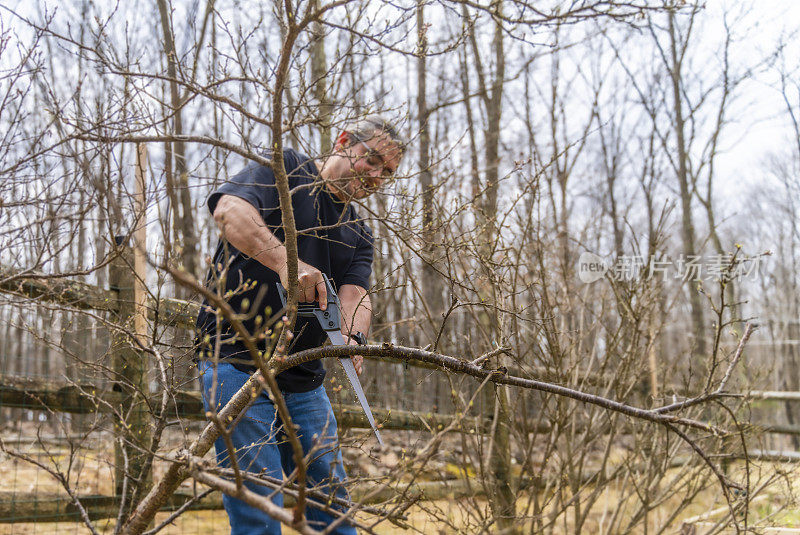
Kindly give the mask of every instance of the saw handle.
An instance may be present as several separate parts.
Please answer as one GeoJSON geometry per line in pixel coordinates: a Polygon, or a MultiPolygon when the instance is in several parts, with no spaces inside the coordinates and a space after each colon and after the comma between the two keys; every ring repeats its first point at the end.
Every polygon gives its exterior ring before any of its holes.
{"type": "MultiPolygon", "coordinates": [[[[317,317],[324,330],[339,329],[341,325],[339,315],[339,308],[340,304],[338,296],[329,277],[324,273],[322,273],[323,279],[326,286],[327,300],[327,309],[323,312],[317,303],[299,303],[297,313],[298,317],[317,317]]],[[[276,282],[282,305],[285,309],[288,297],[288,291],[280,282],[276,282]]]]}

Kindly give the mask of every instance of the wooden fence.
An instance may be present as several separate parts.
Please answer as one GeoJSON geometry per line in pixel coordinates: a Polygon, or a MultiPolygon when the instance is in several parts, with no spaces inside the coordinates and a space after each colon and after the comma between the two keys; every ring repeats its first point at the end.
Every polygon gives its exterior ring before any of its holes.
{"type": "MultiPolygon", "coordinates": [[[[137,333],[133,322],[138,302],[150,321],[156,320],[163,326],[194,329],[199,304],[170,298],[144,300],[135,292],[137,280],[133,250],[123,239],[118,239],[116,256],[109,267],[109,289],[36,272],[0,268],[0,291],[70,308],[108,313],[114,322],[127,328],[111,331],[111,370],[121,379],[111,385],[0,375],[0,408],[21,408],[30,410],[77,414],[107,414],[116,419],[114,427],[116,496],[86,495],[78,497],[92,519],[108,518],[118,514],[124,480],[146,477],[144,460],[151,436],[149,407],[158,405],[161,393],[151,393],[147,378],[147,360],[126,338],[137,333]],[[140,399],[143,392],[149,393],[147,400],[140,399]],[[123,422],[117,416],[124,412],[126,416],[123,422]]],[[[0,492],[0,523],[80,521],[79,512],[72,500],[61,494],[29,492],[0,492]]],[[[456,415],[372,407],[375,418],[383,430],[437,431],[443,429],[456,419],[456,415]]],[[[433,498],[477,493],[476,488],[463,481],[419,482],[403,490],[405,496],[433,498]]],[[[170,414],[186,420],[206,421],[206,416],[200,391],[183,389],[170,396],[170,414]]],[[[369,424],[359,405],[334,404],[333,408],[340,428],[370,429],[369,424]]],[[[449,427],[451,432],[483,433],[489,429],[491,423],[474,417],[459,417],[459,425],[449,427]]],[[[191,509],[217,509],[222,507],[221,495],[215,492],[192,504],[191,509]]],[[[374,486],[361,488],[357,485],[352,491],[354,499],[371,493],[370,502],[386,500],[392,489],[374,496],[374,486]]],[[[179,490],[161,509],[170,511],[181,507],[190,497],[179,490]]],[[[433,366],[422,363],[407,364],[424,368],[433,366]]]]}
{"type": "MultiPolygon", "coordinates": [[[[148,401],[158,404],[155,393],[150,400],[137,399],[150,391],[147,379],[146,359],[125,339],[130,333],[116,333],[111,340],[112,369],[122,379],[109,387],[90,383],[61,382],[21,377],[0,376],[0,407],[79,414],[118,413],[115,408],[127,408],[127,420],[115,422],[115,443],[115,487],[118,496],[80,496],[90,518],[106,518],[118,514],[120,495],[125,478],[145,477],[144,454],[150,441],[148,401]]],[[[137,301],[146,312],[148,319],[177,328],[193,328],[199,308],[198,304],[169,298],[145,301],[136,292],[133,251],[123,240],[118,240],[117,253],[110,267],[110,285],[108,289],[38,273],[0,268],[0,291],[76,309],[106,312],[120,325],[132,324],[137,301]]],[[[50,522],[79,520],[78,512],[72,501],[61,495],[34,493],[0,493],[0,522],[50,522]]],[[[419,412],[373,407],[376,420],[387,430],[441,430],[456,419],[456,415],[419,412]]],[[[482,487],[460,480],[419,483],[404,491],[407,495],[431,498],[475,494],[482,487]]],[[[170,410],[178,417],[193,420],[205,420],[201,394],[196,391],[179,391],[172,398],[170,410]]],[[[335,405],[334,409],[340,428],[370,428],[358,405],[335,405]]],[[[458,432],[485,433],[490,427],[491,421],[460,417],[460,424],[451,429],[458,432]]],[[[800,462],[800,453],[760,451],[750,457],[785,462],[800,462]]],[[[757,432],[800,435],[800,426],[780,425],[753,425],[757,432]]],[[[780,392],[752,392],[754,399],[800,401],[800,393],[780,392]]],[[[213,493],[192,504],[193,509],[214,509],[222,507],[219,493],[213,493]]],[[[517,375],[553,380],[552,373],[531,367],[511,370],[517,375]]],[[[179,492],[164,505],[164,510],[174,510],[186,503],[189,497],[179,492]]],[[[551,429],[546,423],[531,431],[546,433],[551,429]]],[[[356,487],[351,494],[357,499],[367,491],[356,487]]],[[[373,501],[387,499],[385,493],[373,497],[373,501]]],[[[603,377],[590,377],[590,382],[602,382],[603,377]]],[[[425,363],[410,363],[415,366],[428,367],[425,363]]]]}

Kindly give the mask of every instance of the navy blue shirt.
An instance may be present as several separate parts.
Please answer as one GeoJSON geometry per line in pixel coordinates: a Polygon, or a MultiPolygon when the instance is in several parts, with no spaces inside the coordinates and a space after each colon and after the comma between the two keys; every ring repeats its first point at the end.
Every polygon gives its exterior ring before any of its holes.
{"type": "MultiPolygon", "coordinates": [[[[312,159],[293,150],[286,150],[284,154],[284,162],[292,192],[292,203],[295,219],[299,258],[326,274],[337,288],[348,283],[367,288],[372,268],[373,242],[371,229],[360,219],[353,205],[340,202],[318,181],[318,170],[312,159]]],[[[228,266],[222,293],[235,312],[247,315],[243,323],[251,334],[282,309],[276,285],[279,280],[278,274],[222,240],[218,243],[206,285],[216,293],[222,267],[228,266]]],[[[278,194],[272,169],[253,163],[209,195],[207,203],[212,215],[222,194],[243,198],[257,209],[268,229],[283,242],[284,238],[278,194]]],[[[236,339],[228,321],[221,317],[218,326],[215,310],[204,301],[197,321],[199,358],[209,358],[218,334],[222,342],[220,348],[220,357],[250,360],[250,356],[242,343],[236,339]]],[[[276,379],[281,389],[288,392],[306,392],[322,384],[325,374],[322,361],[316,360],[289,369],[277,375],[276,379]]],[[[297,318],[291,353],[323,345],[326,334],[313,319],[297,318]]],[[[266,350],[266,341],[258,343],[260,351],[266,350]]]]}

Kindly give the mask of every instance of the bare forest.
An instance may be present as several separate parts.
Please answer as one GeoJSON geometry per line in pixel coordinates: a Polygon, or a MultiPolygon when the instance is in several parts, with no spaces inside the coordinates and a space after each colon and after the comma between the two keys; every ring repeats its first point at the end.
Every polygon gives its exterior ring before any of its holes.
{"type": "MultiPolygon", "coordinates": [[[[310,503],[329,509],[364,533],[798,533],[800,528],[800,275],[800,23],[794,2],[646,0],[139,0],[0,1],[0,533],[229,533],[220,495],[234,495],[281,521],[285,533],[325,533],[302,518],[310,503]],[[280,194],[288,271],[297,274],[298,256],[283,150],[323,159],[346,126],[371,113],[392,119],[408,143],[394,179],[356,207],[373,231],[372,326],[367,346],[328,346],[287,355],[287,335],[297,313],[298,283],[289,285],[287,307],[255,333],[241,327],[246,310],[235,310],[204,284],[220,234],[206,204],[209,194],[248,165],[271,167],[280,194]],[[325,383],[337,416],[350,500],[342,503],[306,484],[301,450],[297,470],[280,480],[214,462],[214,439],[226,438],[255,393],[267,390],[283,406],[274,376],[293,364],[322,357],[328,370],[325,383]],[[196,358],[195,320],[203,298],[235,327],[259,369],[244,389],[220,411],[203,410],[196,358]],[[335,357],[363,355],[363,384],[385,442],[378,445],[335,357]],[[284,493],[284,508],[250,491],[245,482],[284,493]],[[257,351],[256,338],[268,339],[268,352],[257,351]]],[[[296,438],[288,425],[286,441],[297,451],[296,438]]]]}

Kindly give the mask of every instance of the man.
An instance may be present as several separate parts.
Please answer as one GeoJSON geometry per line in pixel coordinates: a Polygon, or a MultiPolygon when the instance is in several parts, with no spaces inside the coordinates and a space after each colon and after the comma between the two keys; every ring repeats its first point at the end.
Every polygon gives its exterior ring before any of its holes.
{"type": "MultiPolygon", "coordinates": [[[[316,161],[290,149],[284,152],[284,163],[289,180],[298,237],[299,267],[298,282],[300,302],[326,302],[323,272],[335,283],[342,307],[343,333],[349,344],[356,344],[368,331],[372,312],[367,291],[373,254],[371,230],[361,221],[351,201],[364,198],[377,190],[397,169],[405,146],[393,125],[380,116],[370,116],[356,122],[340,134],[330,155],[316,161]]],[[[287,259],[278,196],[272,169],[253,164],[212,193],[207,202],[221,233],[207,284],[244,317],[244,325],[251,334],[263,334],[270,316],[282,309],[275,282],[288,288],[287,259]]],[[[342,498],[348,496],[340,484],[346,477],[338,444],[336,421],[322,382],[326,373],[320,360],[293,367],[276,376],[307,458],[311,452],[307,471],[308,485],[342,498]]],[[[255,371],[248,353],[227,322],[205,303],[198,317],[198,344],[206,409],[223,407],[255,371]],[[212,365],[214,355],[219,357],[218,367],[212,365]]],[[[291,447],[282,435],[282,424],[268,395],[264,391],[230,433],[240,468],[281,479],[281,470],[288,476],[295,470],[291,447]]],[[[280,524],[266,514],[230,496],[223,497],[233,535],[280,534],[280,524]]],[[[327,336],[313,319],[299,318],[295,327],[290,353],[322,345],[327,336]]],[[[335,520],[335,516],[320,509],[308,508],[306,517],[311,527],[321,529],[335,520]]],[[[229,467],[228,451],[222,438],[215,443],[218,463],[229,467]]],[[[354,526],[342,522],[333,533],[355,534],[354,526]]],[[[272,492],[266,487],[248,484],[248,488],[265,496],[272,492]]],[[[259,336],[259,350],[265,350],[268,336],[259,336]]],[[[358,374],[362,368],[362,357],[353,357],[358,374]]],[[[282,502],[279,494],[272,501],[282,502]]]]}

